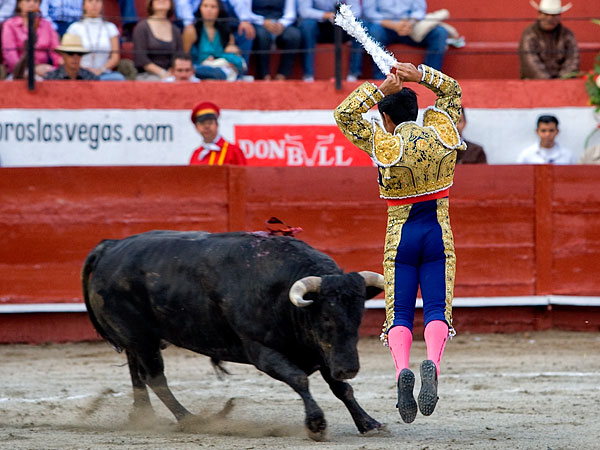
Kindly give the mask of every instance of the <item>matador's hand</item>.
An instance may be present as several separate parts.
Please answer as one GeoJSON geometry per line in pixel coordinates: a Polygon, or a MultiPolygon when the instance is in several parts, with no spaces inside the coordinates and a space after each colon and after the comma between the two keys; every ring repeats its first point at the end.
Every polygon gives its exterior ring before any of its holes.
{"type": "Polygon", "coordinates": [[[395,63],[396,73],[405,81],[416,82],[420,82],[422,77],[422,72],[416,68],[413,64],[409,63],[395,63]]]}
{"type": "Polygon", "coordinates": [[[393,94],[401,91],[403,86],[402,77],[397,73],[392,73],[388,74],[383,82],[379,87],[379,89],[385,96],[393,94]]]}

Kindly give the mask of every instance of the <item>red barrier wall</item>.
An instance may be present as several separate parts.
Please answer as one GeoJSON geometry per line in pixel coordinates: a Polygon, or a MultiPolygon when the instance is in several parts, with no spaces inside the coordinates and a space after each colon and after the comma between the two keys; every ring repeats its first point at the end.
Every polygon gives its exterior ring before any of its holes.
{"type": "MultiPolygon", "coordinates": [[[[361,83],[344,82],[341,91],[336,90],[333,82],[321,81],[306,83],[301,81],[241,82],[236,83],[209,81],[199,83],[117,82],[44,81],[36,84],[35,91],[29,92],[25,81],[14,81],[2,84],[2,94],[0,98],[0,108],[45,109],[190,109],[201,100],[216,102],[222,109],[243,110],[263,110],[324,109],[332,110],[361,83]]],[[[583,79],[569,80],[460,80],[463,102],[466,108],[549,108],[573,106],[589,106],[583,79]]],[[[410,87],[417,91],[420,106],[424,108],[435,101],[435,95],[425,87],[412,83],[410,87]]]]}
{"type": "MultiPolygon", "coordinates": [[[[332,255],[346,270],[380,270],[385,223],[385,205],[378,197],[375,168],[329,168],[74,167],[70,168],[0,168],[0,304],[63,302],[81,302],[79,272],[86,253],[103,238],[119,237],[156,228],[203,229],[210,231],[264,229],[264,220],[273,215],[306,230],[298,237],[332,255]]],[[[595,273],[600,249],[598,175],[597,167],[458,166],[452,194],[452,220],[458,254],[457,297],[561,294],[600,296],[600,281],[595,273]]],[[[117,108],[189,109],[201,99],[215,101],[224,109],[253,110],[332,109],[358,84],[346,82],[339,93],[330,82],[285,82],[170,84],[154,83],[38,82],[35,92],[28,92],[24,82],[3,83],[0,108],[46,109],[117,108]]],[[[462,80],[464,104],[469,108],[521,108],[587,106],[587,99],[582,80],[554,81],[494,81],[462,80]]],[[[587,330],[600,328],[598,308],[570,307],[528,307],[508,310],[499,308],[461,308],[455,319],[458,331],[511,331],[556,327],[587,330]]],[[[0,342],[34,342],[90,339],[96,336],[84,313],[61,314],[0,314],[0,342]]],[[[379,335],[382,310],[368,310],[362,333],[379,335]]],[[[417,85],[421,106],[432,103],[433,97],[429,91],[417,85]]]]}
{"type": "MultiPolygon", "coordinates": [[[[87,252],[103,238],[118,238],[153,229],[200,229],[209,231],[262,230],[267,217],[276,216],[290,224],[305,229],[298,237],[329,254],[346,270],[380,270],[385,229],[385,203],[378,199],[375,168],[155,167],[72,167],[68,168],[0,168],[0,303],[81,302],[79,271],[87,252]]],[[[596,274],[600,251],[600,184],[597,166],[458,166],[451,194],[452,224],[455,236],[458,263],[455,296],[460,297],[511,296],[551,294],[600,296],[600,279],[596,274]]],[[[14,326],[21,319],[9,314],[0,316],[0,342],[31,340],[31,330],[14,326]]],[[[471,318],[464,322],[474,329],[484,326],[506,329],[508,319],[495,316],[484,320],[471,318]]],[[[557,325],[554,319],[540,318],[546,311],[533,309],[525,322],[536,327],[557,325]]],[[[54,327],[49,339],[59,340],[79,332],[54,327]]],[[[381,311],[365,320],[365,330],[379,329],[381,311]]],[[[600,327],[600,318],[582,327],[600,327]]],[[[79,336],[88,339],[90,329],[79,336]]]]}

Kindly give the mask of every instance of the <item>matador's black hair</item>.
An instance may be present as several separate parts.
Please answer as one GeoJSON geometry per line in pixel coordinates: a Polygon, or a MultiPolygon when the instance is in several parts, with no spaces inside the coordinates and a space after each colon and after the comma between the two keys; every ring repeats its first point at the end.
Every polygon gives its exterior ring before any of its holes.
{"type": "Polygon", "coordinates": [[[378,104],[379,112],[381,113],[385,112],[396,126],[403,122],[414,121],[417,119],[418,111],[418,105],[416,93],[411,89],[406,87],[397,93],[385,96],[378,104]]]}

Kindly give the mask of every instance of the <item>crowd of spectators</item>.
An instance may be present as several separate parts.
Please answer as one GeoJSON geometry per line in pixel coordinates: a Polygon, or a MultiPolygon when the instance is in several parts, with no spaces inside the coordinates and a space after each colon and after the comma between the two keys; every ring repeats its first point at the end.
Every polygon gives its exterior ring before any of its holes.
{"type": "MultiPolygon", "coordinates": [[[[0,0],[0,17],[3,72],[0,77],[21,78],[25,68],[18,64],[25,55],[28,22],[27,12],[36,12],[35,25],[36,33],[35,52],[36,74],[40,79],[49,71],[58,67],[61,57],[54,51],[65,33],[78,35],[88,52],[82,59],[82,66],[94,73],[102,80],[170,80],[174,54],[190,53],[196,77],[200,79],[249,80],[250,55],[254,55],[253,78],[261,80],[290,78],[295,59],[302,59],[303,80],[310,82],[315,80],[315,55],[317,44],[334,40],[334,17],[337,0],[148,0],[145,18],[140,21],[135,0],[118,0],[121,18],[103,18],[103,0],[0,0]],[[133,61],[120,59],[122,45],[131,41],[133,61]],[[270,59],[275,47],[279,50],[279,64],[275,73],[271,73],[270,59]]],[[[458,32],[442,20],[449,14],[446,10],[428,11],[426,0],[345,0],[373,37],[385,46],[396,42],[424,49],[424,64],[439,69],[443,68],[444,57],[449,44],[457,44],[458,32]]],[[[571,30],[561,24],[561,14],[569,9],[571,4],[563,5],[560,0],[542,0],[539,4],[531,2],[538,12],[537,20],[524,30],[519,45],[521,78],[563,78],[579,71],[579,56],[577,42],[571,30]]],[[[355,40],[344,34],[343,39],[351,48],[347,80],[353,81],[363,76],[363,50],[355,40]]],[[[383,74],[373,64],[372,78],[382,78],[383,74]]]]}

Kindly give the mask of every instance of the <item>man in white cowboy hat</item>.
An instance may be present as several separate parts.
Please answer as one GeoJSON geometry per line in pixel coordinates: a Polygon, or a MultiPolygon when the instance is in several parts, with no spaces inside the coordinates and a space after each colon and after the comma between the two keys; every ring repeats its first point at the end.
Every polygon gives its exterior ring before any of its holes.
{"type": "Polygon", "coordinates": [[[561,23],[561,14],[571,8],[571,2],[563,6],[560,0],[541,0],[538,6],[533,0],[529,0],[533,7],[538,10],[538,17],[536,22],[530,25],[523,31],[519,45],[520,75],[522,79],[541,79],[564,78],[575,76],[579,69],[579,54],[577,42],[574,33],[561,23]]]}
{"type": "Polygon", "coordinates": [[[82,45],[81,38],[77,35],[67,33],[63,35],[60,46],[54,49],[63,59],[63,64],[57,69],[47,73],[43,78],[47,80],[99,80],[99,77],[92,72],[81,67],[81,57],[89,52],[82,45]]]}

